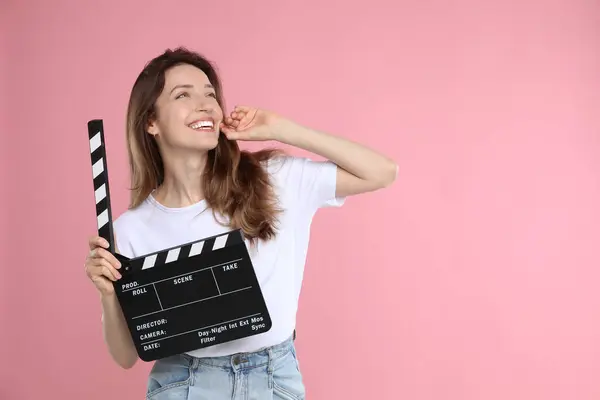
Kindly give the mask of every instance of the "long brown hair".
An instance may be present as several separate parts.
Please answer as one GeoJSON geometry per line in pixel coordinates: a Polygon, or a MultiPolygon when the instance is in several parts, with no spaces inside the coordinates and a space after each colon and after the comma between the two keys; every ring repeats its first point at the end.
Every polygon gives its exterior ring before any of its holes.
{"type": "MultiPolygon", "coordinates": [[[[247,239],[254,243],[257,239],[268,240],[275,236],[277,215],[280,211],[268,174],[262,164],[278,154],[278,150],[268,149],[255,152],[241,151],[236,141],[230,141],[221,133],[216,147],[208,152],[207,161],[202,178],[202,183],[205,200],[215,216],[217,212],[229,219],[229,226],[234,229],[241,229],[247,239]]],[[[156,140],[147,131],[147,127],[156,114],[155,103],[165,86],[165,72],[170,68],[180,64],[187,64],[197,67],[205,73],[214,88],[219,105],[224,111],[224,105],[221,81],[212,63],[198,53],[180,47],[173,50],[169,49],[146,64],[136,80],[131,92],[127,113],[126,132],[131,179],[131,192],[129,208],[137,208],[164,179],[163,163],[156,140]]]]}

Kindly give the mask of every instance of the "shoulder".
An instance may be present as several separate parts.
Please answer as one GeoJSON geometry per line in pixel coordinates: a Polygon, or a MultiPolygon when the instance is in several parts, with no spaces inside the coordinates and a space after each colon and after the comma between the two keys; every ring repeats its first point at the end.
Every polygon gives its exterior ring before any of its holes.
{"type": "Polygon", "coordinates": [[[311,160],[307,158],[284,154],[275,156],[263,162],[264,167],[271,179],[271,182],[281,191],[290,190],[295,186],[299,184],[302,178],[304,168],[306,163],[310,162],[311,160]]]}
{"type": "Polygon", "coordinates": [[[116,244],[119,254],[131,258],[136,257],[132,242],[132,238],[135,237],[135,232],[139,232],[143,227],[144,216],[147,212],[148,206],[146,201],[135,208],[128,209],[119,215],[113,222],[113,228],[116,244]]]}
{"type": "Polygon", "coordinates": [[[344,203],[344,199],[336,198],[336,194],[337,172],[338,168],[336,164],[327,160],[318,161],[307,157],[286,155],[279,155],[268,160],[265,167],[271,177],[275,186],[283,193],[290,196],[296,203],[302,202],[308,205],[310,209],[315,209],[327,206],[340,206],[344,203]]]}
{"type": "Polygon", "coordinates": [[[120,214],[113,222],[113,228],[117,234],[122,233],[127,233],[139,218],[140,211],[139,207],[135,209],[129,209],[120,214]]]}
{"type": "Polygon", "coordinates": [[[264,165],[269,174],[280,179],[298,178],[312,174],[316,176],[320,173],[326,172],[329,169],[329,173],[336,172],[337,166],[333,163],[329,161],[316,161],[308,157],[285,155],[278,155],[266,161],[264,165]]]}

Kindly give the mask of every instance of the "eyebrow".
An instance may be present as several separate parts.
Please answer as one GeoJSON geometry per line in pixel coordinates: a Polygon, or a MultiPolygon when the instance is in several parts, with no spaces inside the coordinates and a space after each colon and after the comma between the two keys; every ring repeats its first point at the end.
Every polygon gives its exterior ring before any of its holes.
{"type": "MultiPolygon", "coordinates": [[[[170,92],[171,94],[174,91],[179,88],[193,88],[193,85],[189,84],[180,84],[182,85],[177,85],[172,88],[170,92]]],[[[209,84],[205,84],[203,88],[214,89],[213,85],[209,84]]]]}

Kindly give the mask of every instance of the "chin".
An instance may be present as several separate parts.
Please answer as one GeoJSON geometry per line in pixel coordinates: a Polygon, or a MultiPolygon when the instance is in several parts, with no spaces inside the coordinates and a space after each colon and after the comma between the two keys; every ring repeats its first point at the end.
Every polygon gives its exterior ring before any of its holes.
{"type": "Polygon", "coordinates": [[[182,149],[186,149],[193,152],[199,151],[203,151],[205,152],[213,149],[217,147],[218,143],[219,134],[214,132],[205,132],[193,136],[181,137],[176,141],[171,144],[182,149]]]}
{"type": "Polygon", "coordinates": [[[207,151],[212,150],[216,148],[218,144],[218,139],[216,138],[212,139],[204,138],[203,140],[199,140],[189,146],[196,150],[203,151],[207,151]]]}

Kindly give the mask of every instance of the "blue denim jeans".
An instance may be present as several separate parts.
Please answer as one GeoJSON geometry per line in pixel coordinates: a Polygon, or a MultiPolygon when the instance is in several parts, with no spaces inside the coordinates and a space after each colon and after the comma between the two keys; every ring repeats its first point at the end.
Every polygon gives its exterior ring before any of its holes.
{"type": "Polygon", "coordinates": [[[170,357],[156,361],[149,375],[146,400],[266,400],[275,399],[294,400],[305,399],[305,390],[297,358],[293,339],[289,338],[281,344],[266,348],[256,352],[235,354],[230,356],[218,357],[198,358],[185,354],[170,357]]]}

